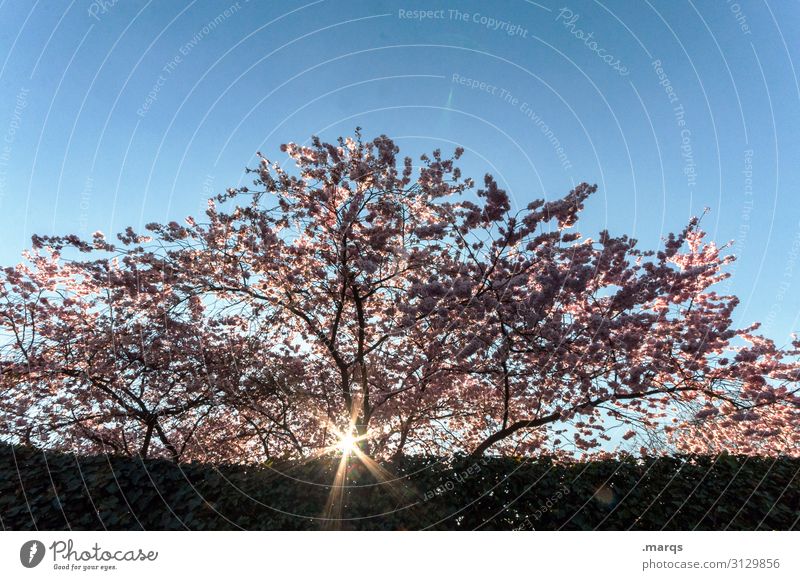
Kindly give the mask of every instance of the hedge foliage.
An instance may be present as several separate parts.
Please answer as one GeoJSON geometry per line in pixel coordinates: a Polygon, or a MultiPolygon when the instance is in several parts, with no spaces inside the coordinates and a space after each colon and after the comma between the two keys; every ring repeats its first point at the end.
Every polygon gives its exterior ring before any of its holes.
{"type": "Polygon", "coordinates": [[[718,530],[797,529],[800,510],[800,459],[688,456],[616,461],[606,460],[557,464],[545,458],[533,461],[504,458],[435,460],[430,458],[408,458],[384,467],[395,483],[381,485],[362,464],[353,461],[347,475],[347,486],[341,489],[341,520],[330,520],[337,514],[326,508],[338,460],[323,459],[295,466],[217,466],[106,456],[82,457],[0,444],[0,522],[6,530],[112,530],[343,529],[410,529],[661,530],[718,530]]]}

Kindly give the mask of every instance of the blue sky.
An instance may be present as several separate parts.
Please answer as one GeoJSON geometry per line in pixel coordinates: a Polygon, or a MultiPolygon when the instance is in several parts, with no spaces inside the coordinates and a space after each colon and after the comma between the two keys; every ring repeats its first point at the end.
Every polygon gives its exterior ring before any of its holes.
{"type": "Polygon", "coordinates": [[[643,247],[657,247],[662,236],[710,206],[703,224],[717,242],[735,241],[734,279],[722,289],[741,296],[736,322],[741,325],[762,319],[766,332],[782,344],[800,325],[800,207],[797,196],[800,122],[800,87],[795,64],[799,54],[800,5],[793,2],[530,2],[523,0],[490,2],[231,1],[178,3],[104,0],[48,3],[4,0],[0,9],[0,262],[14,264],[33,234],[115,232],[127,226],[199,215],[208,196],[246,181],[243,169],[254,164],[256,150],[278,160],[280,143],[305,140],[313,134],[332,139],[362,125],[366,137],[386,133],[415,156],[431,148],[465,146],[464,171],[477,177],[492,171],[520,206],[537,197],[555,198],[583,180],[599,184],[599,193],[588,204],[580,230],[589,236],[604,228],[638,237],[643,247]]]}

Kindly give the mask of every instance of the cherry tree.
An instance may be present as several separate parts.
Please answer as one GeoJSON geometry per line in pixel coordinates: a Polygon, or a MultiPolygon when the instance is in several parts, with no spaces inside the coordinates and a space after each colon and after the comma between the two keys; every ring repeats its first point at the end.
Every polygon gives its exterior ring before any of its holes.
{"type": "Polygon", "coordinates": [[[463,152],[425,154],[416,167],[386,135],[367,142],[358,131],[353,138],[282,147],[294,165],[287,168],[260,155],[252,186],[231,189],[209,201],[205,219],[147,225],[147,236],[127,230],[112,244],[100,233],[87,242],[76,237],[37,237],[23,264],[2,272],[2,418],[9,434],[40,445],[219,462],[312,457],[352,443],[362,453],[384,458],[405,453],[500,453],[515,454],[595,452],[648,436],[668,450],[798,453],[798,342],[785,349],[756,334],[757,325],[737,330],[731,321],[737,298],[716,293],[732,257],[706,238],[696,218],[655,251],[639,250],[636,240],[604,231],[586,238],[575,230],[580,213],[597,187],[582,183],[563,197],[517,208],[489,174],[478,188],[455,165],[463,152]]]}
{"type": "Polygon", "coordinates": [[[3,380],[7,430],[29,443],[149,455],[156,445],[175,459],[182,455],[200,421],[212,410],[214,396],[208,388],[207,347],[200,310],[190,307],[180,314],[173,308],[177,300],[165,282],[134,266],[121,268],[116,260],[62,261],[58,247],[28,253],[28,264],[5,269],[3,292],[3,328],[13,339],[4,352],[3,380]]]}

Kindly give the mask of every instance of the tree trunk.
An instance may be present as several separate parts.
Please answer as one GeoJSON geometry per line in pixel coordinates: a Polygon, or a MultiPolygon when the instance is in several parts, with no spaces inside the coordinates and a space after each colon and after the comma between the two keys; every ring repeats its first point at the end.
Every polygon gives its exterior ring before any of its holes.
{"type": "Polygon", "coordinates": [[[154,425],[152,421],[148,421],[147,428],[145,435],[144,440],[142,444],[140,454],[142,458],[146,459],[148,453],[153,431],[154,429],[154,425]]]}

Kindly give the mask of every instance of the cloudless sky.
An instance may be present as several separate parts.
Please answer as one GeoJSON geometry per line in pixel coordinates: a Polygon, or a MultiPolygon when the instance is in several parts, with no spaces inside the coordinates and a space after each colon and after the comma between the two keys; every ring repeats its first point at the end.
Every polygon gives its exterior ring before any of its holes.
{"type": "Polygon", "coordinates": [[[536,198],[561,196],[582,180],[599,184],[599,191],[588,204],[579,229],[590,237],[604,228],[638,238],[643,248],[656,248],[666,233],[680,230],[690,217],[711,208],[702,224],[719,243],[735,240],[734,278],[720,289],[741,296],[736,324],[764,321],[764,331],[782,345],[800,324],[800,205],[798,196],[800,105],[798,77],[800,3],[771,1],[557,2],[514,0],[492,2],[284,1],[158,2],[115,0],[44,2],[4,0],[0,7],[0,264],[15,264],[33,234],[115,232],[125,227],[201,214],[210,195],[249,181],[243,168],[254,165],[257,150],[278,161],[281,142],[351,134],[357,125],[371,138],[385,132],[414,157],[434,148],[466,147],[462,168],[476,179],[491,171],[521,207],[536,198]]]}

